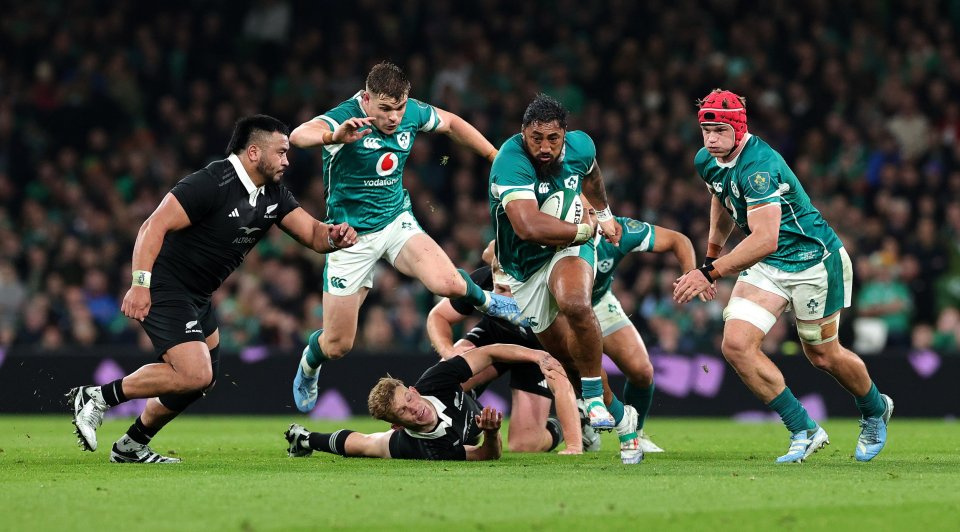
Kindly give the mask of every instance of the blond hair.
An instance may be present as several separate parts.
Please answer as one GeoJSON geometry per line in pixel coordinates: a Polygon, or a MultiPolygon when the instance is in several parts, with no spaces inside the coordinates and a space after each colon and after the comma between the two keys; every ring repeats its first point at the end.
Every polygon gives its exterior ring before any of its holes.
{"type": "Polygon", "coordinates": [[[376,385],[372,388],[368,396],[368,408],[370,415],[377,419],[394,423],[396,419],[393,408],[393,403],[395,396],[395,392],[398,387],[406,387],[402,381],[387,374],[387,376],[380,378],[376,385]]]}

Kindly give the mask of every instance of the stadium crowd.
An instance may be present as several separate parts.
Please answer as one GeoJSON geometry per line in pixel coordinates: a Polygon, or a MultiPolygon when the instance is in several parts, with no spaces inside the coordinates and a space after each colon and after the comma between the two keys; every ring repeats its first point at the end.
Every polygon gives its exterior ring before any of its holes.
{"type": "MultiPolygon", "coordinates": [[[[523,107],[539,90],[557,97],[571,112],[572,129],[585,129],[594,139],[614,212],[685,232],[703,256],[710,200],[691,164],[701,142],[693,101],[719,85],[747,95],[750,128],[782,153],[830,224],[838,230],[857,267],[854,309],[845,313],[842,332],[859,352],[895,346],[957,354],[960,343],[960,96],[960,5],[955,2],[788,1],[678,0],[660,8],[629,1],[480,2],[293,2],[281,0],[142,3],[86,1],[17,2],[0,21],[0,246],[0,345],[50,349],[112,345],[151,348],[139,326],[120,315],[119,303],[130,283],[130,253],[140,224],[177,180],[223,155],[234,122],[240,116],[263,111],[296,126],[356,93],[369,66],[386,58],[404,67],[413,84],[412,96],[463,116],[497,145],[518,130],[523,107]]],[[[323,257],[303,249],[281,232],[273,231],[215,296],[224,352],[255,345],[294,349],[302,346],[305,334],[320,326],[323,257]]],[[[460,267],[474,267],[492,234],[487,197],[488,163],[436,136],[421,136],[403,176],[418,219],[460,267]]],[[[645,254],[626,259],[613,290],[655,352],[718,352],[722,305],[732,285],[723,283],[717,302],[675,306],[670,285],[681,272],[661,256],[645,254]]],[[[419,285],[384,267],[362,310],[358,348],[429,351],[423,328],[433,298],[419,285]]],[[[319,151],[293,150],[285,181],[308,211],[322,219],[325,199],[319,151]]],[[[768,352],[796,352],[795,329],[782,319],[764,345],[768,352]]]]}

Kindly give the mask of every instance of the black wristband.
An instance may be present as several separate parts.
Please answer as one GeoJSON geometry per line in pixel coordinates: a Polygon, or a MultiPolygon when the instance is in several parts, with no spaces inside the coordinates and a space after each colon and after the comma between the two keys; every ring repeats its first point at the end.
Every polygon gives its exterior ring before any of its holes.
{"type": "Polygon", "coordinates": [[[703,261],[703,266],[707,267],[712,265],[714,261],[718,259],[718,257],[714,257],[706,256],[704,262],[703,261]]]}
{"type": "MultiPolygon", "coordinates": [[[[711,264],[707,265],[698,268],[698,270],[705,278],[709,283],[713,283],[716,279],[712,275],[713,272],[716,272],[716,268],[711,264]]],[[[719,275],[716,277],[719,278],[719,275]]]]}

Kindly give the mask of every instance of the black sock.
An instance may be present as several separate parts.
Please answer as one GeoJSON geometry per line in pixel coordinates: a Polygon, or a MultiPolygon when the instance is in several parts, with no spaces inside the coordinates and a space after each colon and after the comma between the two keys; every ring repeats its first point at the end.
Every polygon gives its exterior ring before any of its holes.
{"type": "Polygon", "coordinates": [[[131,425],[126,434],[135,442],[146,445],[159,432],[159,428],[156,429],[145,426],[139,416],[132,425],[131,425]]]}
{"type": "Polygon", "coordinates": [[[128,400],[124,394],[122,388],[122,378],[114,381],[108,384],[101,386],[101,393],[107,405],[111,407],[115,406],[128,400]]]}
{"type": "Polygon", "coordinates": [[[549,452],[554,450],[563,440],[562,428],[558,419],[552,417],[547,419],[546,427],[552,438],[552,443],[550,447],[547,451],[549,452]]]}
{"type": "Polygon", "coordinates": [[[332,433],[325,433],[311,432],[309,436],[309,445],[311,449],[339,455],[346,456],[345,445],[346,440],[349,435],[355,431],[343,429],[332,433]]]}

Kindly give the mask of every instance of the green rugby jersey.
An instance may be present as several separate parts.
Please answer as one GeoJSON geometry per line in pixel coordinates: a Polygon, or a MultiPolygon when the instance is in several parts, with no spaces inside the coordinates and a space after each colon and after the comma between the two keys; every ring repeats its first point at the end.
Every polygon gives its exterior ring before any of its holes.
{"type": "Polygon", "coordinates": [[[593,169],[596,162],[596,150],[593,140],[583,131],[571,131],[566,133],[563,148],[560,155],[560,171],[557,175],[542,178],[538,177],[533,164],[524,148],[521,134],[515,134],[502,145],[491,169],[489,185],[489,196],[491,215],[496,227],[497,243],[497,257],[503,269],[515,279],[524,281],[551,260],[556,251],[555,246],[545,246],[532,242],[525,242],[518,237],[507,216],[505,207],[508,202],[517,199],[535,199],[540,206],[549,195],[564,188],[581,194],[583,178],[593,169]]]}
{"type": "Polygon", "coordinates": [[[796,176],[778,153],[758,137],[748,134],[743,140],[745,146],[737,158],[729,163],[721,163],[704,148],[700,149],[695,158],[695,167],[709,189],[722,203],[735,222],[746,235],[750,234],[747,218],[747,207],[769,203],[779,203],[782,210],[777,250],[760,261],[784,271],[795,272],[807,269],[821,262],[826,255],[843,247],[840,239],[813,205],[796,176]]]}
{"type": "MultiPolygon", "coordinates": [[[[347,222],[361,234],[375,232],[385,227],[404,211],[411,210],[409,195],[402,185],[402,173],[417,133],[435,131],[442,123],[435,107],[409,97],[401,124],[393,134],[387,135],[374,128],[372,132],[354,143],[324,145],[322,153],[324,179],[327,201],[327,223],[347,222]]],[[[325,121],[332,131],[349,118],[362,118],[367,116],[361,105],[361,92],[314,119],[325,121]]]]}
{"type": "Polygon", "coordinates": [[[647,252],[653,250],[655,243],[655,231],[653,225],[626,217],[616,217],[622,228],[622,234],[619,246],[615,246],[602,237],[597,240],[596,248],[597,256],[597,269],[592,296],[592,304],[596,305],[611,286],[614,272],[621,261],[631,252],[647,252]]]}

